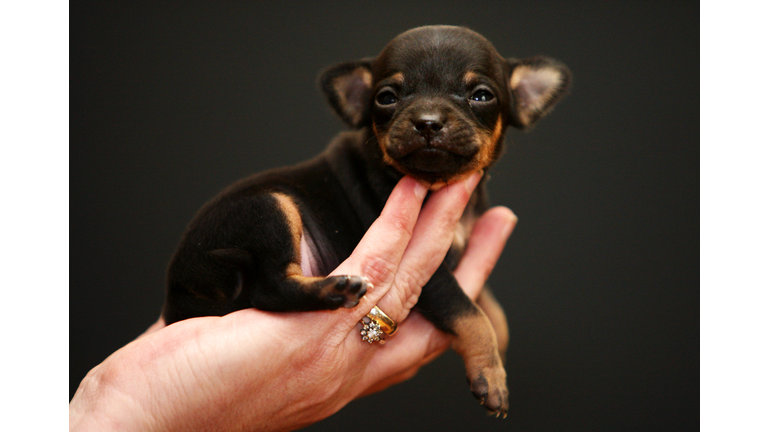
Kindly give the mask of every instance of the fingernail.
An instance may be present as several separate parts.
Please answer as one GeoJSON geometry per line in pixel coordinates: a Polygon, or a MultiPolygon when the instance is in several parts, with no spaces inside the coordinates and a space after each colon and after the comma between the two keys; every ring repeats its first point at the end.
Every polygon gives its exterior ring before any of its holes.
{"type": "Polygon", "coordinates": [[[518,222],[518,218],[516,214],[512,211],[510,209],[510,213],[508,215],[508,219],[510,224],[514,226],[518,222]]]}
{"type": "Polygon", "coordinates": [[[468,193],[472,193],[473,191],[477,185],[482,175],[482,172],[475,172],[465,180],[464,184],[466,189],[468,193]]]}
{"type": "Polygon", "coordinates": [[[419,199],[423,199],[426,195],[428,191],[428,190],[427,186],[420,182],[414,179],[413,180],[415,184],[414,189],[414,193],[419,199]]]}
{"type": "Polygon", "coordinates": [[[506,218],[506,223],[503,230],[502,234],[506,239],[510,236],[518,221],[517,216],[510,210],[506,218]]]}

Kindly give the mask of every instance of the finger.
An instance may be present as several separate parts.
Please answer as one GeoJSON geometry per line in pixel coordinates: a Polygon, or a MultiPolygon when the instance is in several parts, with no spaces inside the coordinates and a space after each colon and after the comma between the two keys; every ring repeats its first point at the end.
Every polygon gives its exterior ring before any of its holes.
{"type": "Polygon", "coordinates": [[[343,262],[331,275],[355,274],[367,277],[375,287],[389,285],[393,279],[396,269],[411,238],[422,204],[427,192],[427,188],[407,175],[396,186],[392,192],[381,214],[371,226],[348,259],[343,262]]]}
{"type": "MultiPolygon", "coordinates": [[[[402,326],[408,329],[389,341],[387,354],[375,356],[371,361],[368,379],[372,384],[364,391],[363,396],[376,392],[414,376],[420,368],[444,352],[450,344],[450,338],[430,324],[419,314],[415,314],[402,326]]],[[[458,282],[471,298],[475,299],[479,294],[514,228],[517,218],[512,211],[504,207],[497,207],[487,211],[475,224],[469,239],[467,249],[455,272],[458,282]]]]}
{"type": "Polygon", "coordinates": [[[505,207],[495,207],[485,212],[481,218],[476,222],[469,239],[465,252],[454,273],[460,285],[471,299],[476,299],[497,262],[503,250],[507,240],[511,234],[517,222],[517,217],[511,210],[505,207]]]}
{"type": "Polygon", "coordinates": [[[456,226],[473,191],[481,177],[481,173],[476,173],[464,180],[445,187],[434,193],[427,202],[421,212],[413,232],[413,236],[405,251],[398,267],[392,287],[378,302],[378,306],[396,322],[402,322],[416,303],[421,292],[421,288],[427,283],[443,260],[454,238],[456,226]]]}
{"type": "Polygon", "coordinates": [[[390,287],[403,254],[412,236],[427,190],[426,186],[407,176],[401,179],[391,193],[380,216],[373,223],[350,256],[329,275],[357,275],[365,277],[370,281],[366,295],[361,298],[357,307],[337,311],[336,332],[330,337],[340,343],[347,338],[349,332],[365,314],[369,312],[390,287]]]}

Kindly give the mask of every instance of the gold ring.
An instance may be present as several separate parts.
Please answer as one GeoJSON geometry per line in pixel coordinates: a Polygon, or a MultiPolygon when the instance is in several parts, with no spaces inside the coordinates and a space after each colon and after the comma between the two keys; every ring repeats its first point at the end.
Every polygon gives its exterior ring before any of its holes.
{"type": "Polygon", "coordinates": [[[362,340],[370,343],[377,342],[381,344],[385,344],[384,335],[393,336],[397,330],[397,324],[380,309],[375,305],[371,310],[361,321],[363,325],[361,332],[362,340]]]}

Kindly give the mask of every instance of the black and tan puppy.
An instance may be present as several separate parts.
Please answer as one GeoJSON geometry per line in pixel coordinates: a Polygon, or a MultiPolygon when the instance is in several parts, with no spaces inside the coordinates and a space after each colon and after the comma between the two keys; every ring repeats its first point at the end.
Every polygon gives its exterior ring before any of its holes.
{"type": "MultiPolygon", "coordinates": [[[[565,66],[548,58],[504,59],[481,35],[461,27],[433,26],[414,29],[395,37],[376,58],[340,64],[322,73],[320,84],[334,110],[355,130],[340,134],[323,154],[298,166],[268,171],[237,182],[205,206],[190,224],[169,267],[166,305],[163,314],[168,324],[191,317],[223,314],[250,307],[271,311],[303,311],[356,306],[366,287],[361,276],[324,277],[348,257],[380,212],[397,181],[406,174],[429,184],[433,190],[491,166],[500,155],[507,125],[526,129],[551,109],[569,87],[570,74],[565,66]]],[[[423,288],[416,309],[444,332],[454,335],[454,348],[463,356],[472,391],[491,412],[506,414],[508,409],[506,379],[502,359],[508,339],[504,312],[486,289],[477,305],[463,293],[452,273],[461,255],[465,237],[475,220],[489,207],[482,183],[475,191],[457,229],[457,240],[430,281],[423,288]]]]}

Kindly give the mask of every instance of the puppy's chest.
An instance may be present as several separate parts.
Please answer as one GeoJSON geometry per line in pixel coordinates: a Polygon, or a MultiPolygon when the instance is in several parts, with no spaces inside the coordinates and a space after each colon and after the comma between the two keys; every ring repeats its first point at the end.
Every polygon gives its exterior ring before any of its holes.
{"type": "MultiPolygon", "coordinates": [[[[305,229],[302,233],[300,243],[300,265],[304,276],[318,276],[325,277],[340,264],[343,259],[337,259],[332,251],[336,249],[327,239],[328,235],[321,233],[312,233],[305,229]]],[[[474,213],[467,210],[454,230],[454,236],[450,248],[445,257],[445,262],[451,270],[455,269],[468,244],[469,236],[476,220],[474,213]]]]}

